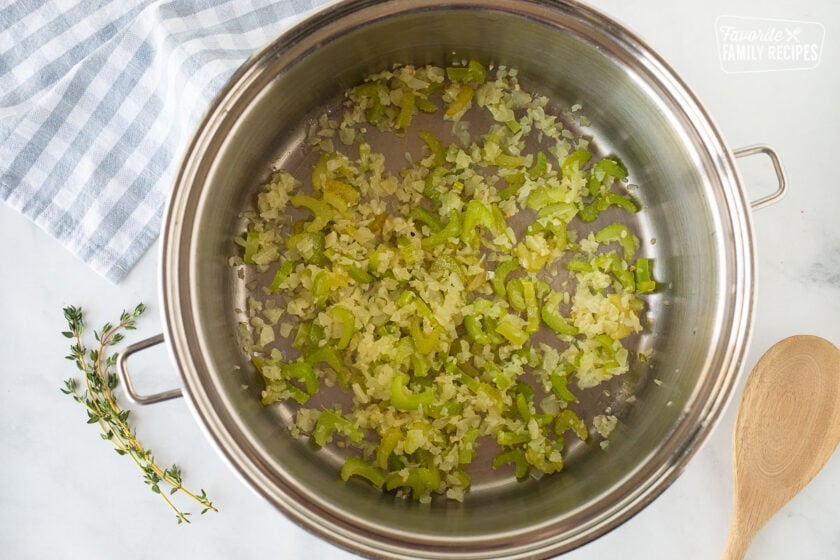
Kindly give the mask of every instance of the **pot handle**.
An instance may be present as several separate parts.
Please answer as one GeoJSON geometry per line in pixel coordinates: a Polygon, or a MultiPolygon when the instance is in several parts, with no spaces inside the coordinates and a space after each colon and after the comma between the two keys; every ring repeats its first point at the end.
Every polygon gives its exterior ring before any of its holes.
{"type": "Polygon", "coordinates": [[[771,147],[766,145],[753,145],[733,150],[733,155],[737,158],[741,158],[763,153],[769,157],[773,165],[778,181],[777,191],[749,203],[753,210],[757,210],[774,203],[781,199],[785,194],[787,190],[787,179],[779,157],[775,150],[771,147]]]}
{"type": "Polygon", "coordinates": [[[134,389],[129,374],[127,363],[129,357],[136,353],[164,342],[164,336],[161,332],[161,334],[142,340],[126,347],[120,354],[117,363],[117,372],[126,392],[128,399],[134,403],[143,405],[152,404],[176,398],[182,397],[182,393],[181,389],[177,389],[146,395],[138,394],[134,389]]]}

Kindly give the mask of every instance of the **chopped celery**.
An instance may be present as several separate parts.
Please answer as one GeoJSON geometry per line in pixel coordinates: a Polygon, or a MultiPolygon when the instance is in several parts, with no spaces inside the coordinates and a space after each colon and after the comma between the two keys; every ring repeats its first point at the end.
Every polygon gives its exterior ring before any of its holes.
{"type": "Polygon", "coordinates": [[[441,141],[432,133],[421,129],[417,134],[420,139],[426,144],[433,156],[433,166],[438,167],[444,165],[446,161],[446,151],[441,141]]]}
{"type": "Polygon", "coordinates": [[[385,481],[385,476],[382,471],[369,463],[357,457],[350,457],[345,462],[340,471],[340,477],[343,481],[347,481],[351,476],[357,476],[366,479],[377,488],[381,488],[385,481]]]}
{"type": "Polygon", "coordinates": [[[537,179],[545,175],[547,171],[547,159],[544,153],[541,151],[536,153],[536,160],[534,166],[528,170],[528,176],[533,180],[537,179]]]}
{"type": "Polygon", "coordinates": [[[403,90],[403,92],[400,104],[400,110],[395,123],[396,128],[406,129],[410,126],[415,107],[415,96],[413,90],[409,89],[403,90]]]}
{"type": "Polygon", "coordinates": [[[505,284],[507,277],[519,267],[518,259],[509,259],[498,264],[494,271],[493,277],[491,281],[493,289],[497,296],[501,297],[505,297],[507,293],[506,291],[505,284]]]}
{"type": "Polygon", "coordinates": [[[373,282],[374,279],[372,275],[362,268],[351,265],[346,267],[346,269],[348,274],[352,279],[361,284],[367,284],[373,282]]]}
{"type": "Polygon", "coordinates": [[[350,421],[335,411],[328,409],[320,413],[313,431],[313,439],[317,445],[323,447],[326,443],[333,433],[337,432],[343,435],[353,442],[357,443],[361,442],[363,435],[362,431],[350,421]]]}
{"type": "Polygon", "coordinates": [[[624,257],[625,261],[630,261],[633,257],[638,247],[638,240],[629,230],[626,225],[619,223],[613,223],[599,230],[595,235],[595,240],[600,243],[618,242],[621,246],[624,252],[624,257]]]}
{"type": "Polygon", "coordinates": [[[453,117],[466,110],[475,93],[474,89],[468,86],[461,86],[453,101],[452,102],[445,112],[445,117],[453,117]]]}
{"type": "Polygon", "coordinates": [[[635,280],[636,292],[641,294],[653,292],[656,288],[656,282],[652,279],[650,269],[650,260],[646,258],[640,258],[636,260],[635,267],[635,280]]]}
{"type": "Polygon", "coordinates": [[[453,210],[449,214],[448,220],[445,226],[440,231],[429,236],[421,241],[422,248],[430,248],[445,244],[454,238],[460,237],[462,229],[461,224],[461,214],[457,210],[453,210]]]}
{"type": "Polygon", "coordinates": [[[404,434],[399,427],[393,427],[384,432],[383,434],[376,452],[376,464],[383,469],[388,469],[388,460],[400,441],[404,439],[404,434]]]}
{"type": "Polygon", "coordinates": [[[563,434],[567,430],[572,430],[582,441],[586,441],[588,438],[588,430],[584,422],[576,413],[569,409],[563,409],[557,416],[554,428],[555,432],[558,436],[563,434]]]}
{"type": "Polygon", "coordinates": [[[293,262],[289,260],[284,260],[278,269],[268,289],[270,293],[277,294],[284,282],[288,279],[294,268],[293,262]]]}
{"type": "Polygon", "coordinates": [[[430,390],[419,393],[414,393],[410,392],[407,386],[409,378],[406,374],[396,374],[392,381],[390,391],[390,402],[397,410],[415,410],[423,406],[429,406],[434,401],[434,391],[430,390]]]}
{"type": "Polygon", "coordinates": [[[444,227],[438,215],[422,207],[418,206],[410,211],[409,216],[410,218],[427,226],[434,233],[439,233],[444,227]]]}
{"type": "Polygon", "coordinates": [[[408,473],[405,477],[399,472],[392,472],[386,477],[385,484],[386,489],[391,490],[400,487],[409,487],[412,491],[412,498],[419,499],[423,496],[437,490],[441,482],[439,470],[435,467],[430,468],[424,467],[414,467],[408,469],[408,473]]]}
{"type": "Polygon", "coordinates": [[[346,349],[349,344],[352,337],[356,330],[355,318],[352,312],[345,308],[346,307],[337,306],[330,308],[330,313],[334,315],[339,321],[341,325],[341,334],[336,346],[338,350],[346,349]]]}
{"type": "Polygon", "coordinates": [[[511,155],[502,153],[497,156],[494,161],[495,165],[504,168],[515,168],[525,166],[527,159],[525,156],[517,155],[511,155]]]}
{"type": "Polygon", "coordinates": [[[504,337],[513,345],[517,347],[521,347],[528,340],[529,336],[528,332],[524,328],[523,321],[517,316],[508,314],[500,319],[496,326],[495,331],[504,337]]]}
{"type": "Polygon", "coordinates": [[[494,457],[492,465],[495,470],[507,464],[513,464],[515,467],[515,475],[517,479],[521,480],[527,477],[530,469],[526,459],[524,450],[520,449],[512,449],[499,454],[494,457]]]}
{"type": "Polygon", "coordinates": [[[486,78],[486,70],[482,64],[471,59],[466,67],[447,67],[446,70],[447,77],[453,82],[474,83],[480,84],[484,82],[486,78]]]}
{"type": "Polygon", "coordinates": [[[550,376],[550,381],[552,392],[557,398],[566,403],[577,402],[577,399],[573,393],[568,389],[567,384],[568,380],[567,376],[554,371],[550,376]]]}
{"type": "Polygon", "coordinates": [[[544,323],[558,334],[566,336],[574,336],[578,334],[578,329],[566,321],[559,312],[559,305],[563,298],[563,294],[556,292],[552,292],[545,300],[540,312],[540,315],[544,323]]]}
{"type": "Polygon", "coordinates": [[[591,153],[586,149],[579,149],[567,156],[563,161],[561,165],[561,169],[564,176],[570,175],[575,169],[582,170],[591,158],[591,153]]]}
{"type": "Polygon", "coordinates": [[[246,264],[254,264],[253,258],[259,249],[260,235],[258,232],[248,232],[246,235],[246,241],[243,260],[246,264]]]}
{"type": "Polygon", "coordinates": [[[339,384],[343,388],[349,387],[349,371],[338,354],[335,349],[329,346],[322,346],[310,352],[306,353],[306,363],[313,364],[326,363],[336,374],[339,384]]]}

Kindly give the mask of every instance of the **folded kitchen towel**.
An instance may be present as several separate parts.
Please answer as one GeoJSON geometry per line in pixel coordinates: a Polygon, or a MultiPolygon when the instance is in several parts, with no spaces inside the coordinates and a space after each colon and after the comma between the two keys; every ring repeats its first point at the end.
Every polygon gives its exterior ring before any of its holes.
{"type": "Polygon", "coordinates": [[[118,283],[158,236],[164,204],[183,150],[206,107],[234,70],[251,54],[326,0],[0,0],[0,197],[47,231],[98,272],[118,283]]]}

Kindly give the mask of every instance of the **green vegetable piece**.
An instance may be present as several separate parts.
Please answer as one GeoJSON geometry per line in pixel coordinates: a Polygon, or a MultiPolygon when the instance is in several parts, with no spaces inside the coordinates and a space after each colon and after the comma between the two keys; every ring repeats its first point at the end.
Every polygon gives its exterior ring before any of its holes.
{"type": "Polygon", "coordinates": [[[526,164],[527,160],[526,156],[517,156],[503,153],[496,156],[494,163],[495,165],[502,168],[515,168],[524,166],[526,164]]]}
{"type": "Polygon", "coordinates": [[[464,213],[461,235],[461,240],[472,246],[476,246],[479,238],[478,226],[482,226],[489,229],[494,229],[495,223],[491,210],[483,203],[474,199],[469,201],[464,213]]]}
{"type": "Polygon", "coordinates": [[[520,347],[529,339],[529,335],[522,327],[522,321],[518,316],[508,314],[502,317],[496,326],[495,331],[501,335],[515,346],[520,347]]]}
{"type": "Polygon", "coordinates": [[[314,217],[309,226],[307,226],[307,231],[319,231],[331,221],[335,219],[338,211],[332,206],[323,200],[317,199],[306,195],[298,194],[289,197],[289,201],[293,206],[306,208],[312,212],[314,217]]]}
{"type": "Polygon", "coordinates": [[[409,214],[409,218],[419,222],[427,226],[434,233],[440,232],[444,227],[438,215],[422,207],[413,207],[409,214]]]}
{"type": "Polygon", "coordinates": [[[313,439],[318,446],[323,447],[334,432],[340,433],[355,443],[360,443],[363,438],[363,434],[360,428],[335,411],[329,409],[322,411],[319,416],[313,431],[313,439]]]}
{"type": "Polygon", "coordinates": [[[462,230],[461,223],[461,214],[456,210],[452,210],[448,216],[448,222],[440,231],[425,238],[421,241],[421,246],[425,249],[433,248],[446,243],[455,238],[459,238],[462,230]]]}
{"type": "Polygon", "coordinates": [[[426,355],[434,353],[438,350],[441,332],[439,328],[433,328],[428,333],[423,329],[422,322],[422,318],[416,317],[409,323],[409,332],[413,341],[415,349],[419,354],[426,355]]]}
{"type": "Polygon", "coordinates": [[[339,385],[345,389],[349,388],[349,384],[350,372],[344,364],[341,358],[335,349],[329,346],[322,346],[310,352],[305,352],[305,359],[306,363],[314,365],[322,363],[326,363],[336,374],[339,385]]]}
{"type": "Polygon", "coordinates": [[[340,474],[341,479],[346,482],[351,476],[357,476],[366,479],[377,488],[381,488],[385,481],[385,476],[382,471],[369,463],[357,457],[350,457],[345,462],[341,469],[340,474]]]}
{"type": "Polygon", "coordinates": [[[463,284],[467,283],[467,277],[463,267],[457,260],[456,258],[450,255],[442,255],[433,261],[430,267],[430,271],[434,274],[447,273],[456,275],[463,284]]]}
{"type": "Polygon", "coordinates": [[[517,411],[524,421],[528,421],[531,419],[532,415],[527,399],[523,394],[517,394],[516,396],[515,403],[517,411]]]}
{"type": "Polygon", "coordinates": [[[579,210],[577,215],[583,222],[588,223],[592,222],[599,216],[601,211],[598,208],[597,199],[586,205],[579,210]]]}
{"type": "Polygon", "coordinates": [[[554,428],[555,433],[560,437],[566,430],[572,430],[582,441],[586,441],[589,435],[588,430],[583,420],[574,412],[570,409],[563,409],[557,416],[554,428]]]}
{"type": "Polygon", "coordinates": [[[458,458],[459,464],[468,464],[473,461],[477,454],[477,439],[481,432],[476,428],[471,429],[466,431],[459,441],[458,448],[458,458]]]}
{"type": "Polygon", "coordinates": [[[404,89],[400,104],[400,111],[396,119],[395,124],[396,128],[405,130],[410,126],[415,107],[415,95],[413,90],[409,89],[404,89]]]}
{"type": "Polygon", "coordinates": [[[567,266],[568,270],[575,272],[591,272],[594,270],[591,263],[587,261],[576,259],[568,261],[567,266]]]}
{"type": "MultiPolygon", "coordinates": [[[[627,177],[627,171],[622,165],[615,161],[610,159],[602,159],[595,163],[590,171],[590,178],[588,184],[588,188],[590,195],[595,196],[602,192],[602,186],[604,185],[605,179],[609,177],[615,179],[622,180],[627,177]]],[[[603,194],[607,194],[605,191],[603,194]]]]}
{"type": "Polygon", "coordinates": [[[295,380],[304,384],[305,388],[297,387],[306,393],[306,400],[317,392],[319,388],[319,383],[314,369],[308,363],[299,361],[281,365],[281,374],[284,379],[289,380],[295,380]]]}
{"type": "Polygon", "coordinates": [[[253,257],[259,251],[260,234],[257,232],[248,232],[246,235],[246,242],[244,251],[243,260],[246,264],[254,264],[253,257]]]}
{"type": "Polygon", "coordinates": [[[641,294],[653,292],[656,288],[656,282],[652,279],[650,269],[650,260],[647,258],[638,258],[635,264],[635,278],[636,292],[641,294]]]}
{"type": "Polygon", "coordinates": [[[285,281],[287,280],[294,268],[293,262],[289,260],[284,260],[278,269],[268,289],[270,293],[277,294],[285,281]]]}
{"type": "Polygon", "coordinates": [[[621,164],[614,160],[605,157],[594,164],[591,173],[593,175],[601,182],[607,176],[620,180],[627,178],[627,171],[621,164]]]}
{"type": "Polygon", "coordinates": [[[358,96],[366,98],[368,106],[366,117],[368,121],[373,124],[380,124],[385,116],[384,106],[382,102],[383,98],[388,99],[390,92],[388,86],[382,82],[369,82],[356,87],[354,91],[358,96]]]}
{"type": "Polygon", "coordinates": [[[390,473],[386,478],[384,487],[388,490],[392,490],[399,487],[409,487],[412,491],[412,497],[416,500],[429,493],[437,490],[441,482],[439,469],[435,467],[414,467],[408,469],[408,474],[404,477],[399,471],[390,473]]]}
{"type": "Polygon", "coordinates": [[[374,280],[373,276],[365,270],[361,268],[351,265],[346,266],[346,270],[349,276],[358,283],[363,284],[367,284],[373,282],[374,280]]]}
{"type": "Polygon", "coordinates": [[[599,207],[603,205],[605,209],[610,206],[617,206],[631,213],[636,213],[639,209],[637,205],[628,197],[617,194],[618,193],[607,192],[600,196],[598,203],[599,207]]]}
{"type": "Polygon", "coordinates": [[[551,388],[554,395],[565,403],[578,402],[576,396],[567,388],[568,376],[557,372],[555,372],[550,375],[551,388]]]}
{"type": "Polygon", "coordinates": [[[507,293],[505,285],[508,276],[513,272],[519,268],[519,263],[517,259],[509,259],[498,264],[494,270],[491,282],[495,294],[500,297],[505,297],[507,293]]]}
{"type": "Polygon", "coordinates": [[[331,291],[336,285],[336,280],[332,273],[326,270],[321,270],[314,276],[312,283],[312,292],[315,302],[318,307],[323,307],[331,291]]]}
{"type": "Polygon", "coordinates": [[[633,272],[627,269],[621,268],[619,265],[610,270],[626,292],[632,292],[636,291],[636,284],[633,272]]]}
{"type": "Polygon", "coordinates": [[[511,449],[495,456],[492,463],[493,469],[497,469],[507,464],[513,464],[515,467],[515,475],[518,480],[522,480],[526,478],[530,470],[530,467],[527,462],[524,450],[520,449],[511,449]]]}
{"type": "Polygon", "coordinates": [[[547,186],[541,186],[532,190],[529,194],[525,203],[527,207],[538,211],[544,207],[553,204],[564,202],[566,195],[565,189],[547,186]]]}
{"type": "Polygon", "coordinates": [[[376,453],[376,464],[383,469],[387,469],[389,460],[390,457],[399,442],[403,440],[405,436],[399,427],[391,427],[383,433],[376,453]]]}
{"type": "Polygon", "coordinates": [[[624,259],[629,262],[633,257],[638,247],[638,240],[629,230],[626,225],[619,223],[613,223],[599,230],[595,235],[595,240],[600,243],[618,242],[621,246],[624,252],[624,259]]]}
{"type": "Polygon", "coordinates": [[[505,175],[504,179],[507,185],[499,191],[499,196],[501,200],[507,200],[517,195],[518,191],[524,184],[525,178],[525,174],[521,172],[518,173],[505,175]]]}
{"type": "Polygon", "coordinates": [[[547,171],[547,159],[545,155],[542,151],[538,151],[536,155],[536,160],[534,166],[528,171],[528,175],[533,181],[545,175],[547,171]]]}
{"type": "Polygon", "coordinates": [[[440,140],[431,132],[424,130],[418,131],[418,136],[427,146],[433,156],[433,163],[434,167],[438,167],[443,166],[446,162],[446,150],[440,140]]]}
{"type": "Polygon", "coordinates": [[[329,178],[328,178],[322,188],[324,195],[332,195],[340,198],[347,205],[353,205],[357,204],[360,198],[359,192],[352,186],[344,182],[329,178]]]}
{"type": "Polygon", "coordinates": [[[436,206],[440,206],[441,202],[442,193],[440,189],[441,185],[442,179],[447,173],[447,169],[441,166],[433,168],[426,177],[424,185],[423,195],[429,199],[436,206]]]}
{"type": "Polygon", "coordinates": [[[565,235],[565,224],[571,221],[579,212],[578,208],[573,204],[562,202],[557,202],[548,204],[538,209],[538,218],[555,218],[564,224],[563,229],[565,235]]]}
{"type": "Polygon", "coordinates": [[[522,128],[519,122],[515,120],[510,120],[505,122],[506,125],[511,132],[515,134],[519,132],[522,128]]]}
{"type": "Polygon", "coordinates": [[[563,298],[562,294],[558,292],[552,292],[545,300],[540,312],[540,316],[545,324],[559,335],[570,336],[574,336],[578,334],[579,330],[564,319],[560,313],[559,309],[559,305],[563,298]]]}
{"type": "Polygon", "coordinates": [[[419,378],[427,377],[431,368],[431,363],[429,359],[426,355],[422,354],[418,352],[412,353],[410,357],[411,364],[414,377],[419,378]]]}
{"type": "Polygon", "coordinates": [[[532,438],[528,432],[514,432],[501,430],[496,433],[496,439],[498,444],[504,446],[511,446],[529,442],[532,438]]]}
{"type": "Polygon", "coordinates": [[[330,308],[330,312],[338,319],[342,326],[340,338],[336,345],[336,349],[341,350],[347,348],[353,335],[356,331],[356,327],[354,314],[346,308],[338,306],[330,308]]]}
{"type": "Polygon", "coordinates": [[[484,329],[479,317],[475,315],[468,315],[464,317],[463,324],[468,336],[478,344],[485,345],[489,345],[494,343],[493,339],[484,329]]]}
{"type": "Polygon", "coordinates": [[[415,96],[415,103],[417,108],[421,111],[427,113],[435,113],[438,109],[437,105],[428,99],[420,96],[415,96]]]}
{"type": "Polygon", "coordinates": [[[390,392],[390,400],[392,405],[399,410],[415,410],[423,406],[428,406],[434,401],[434,390],[428,390],[421,393],[411,393],[407,386],[409,379],[408,375],[404,374],[396,374],[392,380],[390,392]]]}
{"type": "Polygon", "coordinates": [[[466,67],[446,67],[447,78],[451,81],[455,82],[480,84],[484,82],[486,78],[486,70],[482,64],[471,59],[466,67]]]}
{"type": "Polygon", "coordinates": [[[523,279],[521,283],[523,291],[523,298],[527,319],[525,331],[529,333],[533,333],[540,329],[540,309],[538,304],[534,281],[523,279]]]}
{"type": "Polygon", "coordinates": [[[523,282],[522,278],[514,278],[506,283],[506,291],[509,303],[514,310],[520,312],[527,310],[527,304],[525,300],[523,282]]]}
{"type": "Polygon", "coordinates": [[[311,175],[311,180],[315,193],[320,193],[324,188],[329,177],[329,173],[327,165],[328,162],[336,157],[336,154],[325,152],[320,155],[318,162],[313,167],[311,175]]]}
{"type": "Polygon", "coordinates": [[[408,266],[411,266],[415,264],[417,259],[413,244],[408,236],[399,236],[397,240],[397,246],[403,259],[408,266]]]}
{"type": "Polygon", "coordinates": [[[306,263],[318,264],[323,263],[324,259],[325,243],[325,233],[320,232],[304,232],[291,235],[286,242],[286,248],[296,250],[306,263]]]}
{"type": "Polygon", "coordinates": [[[563,176],[567,176],[572,173],[575,169],[582,170],[591,158],[591,154],[587,149],[581,148],[570,154],[565,158],[561,165],[563,176]]]}
{"type": "Polygon", "coordinates": [[[453,101],[447,109],[445,113],[445,117],[453,117],[458,114],[467,109],[470,102],[474,96],[475,92],[473,88],[463,85],[465,86],[461,86],[453,101]]]}

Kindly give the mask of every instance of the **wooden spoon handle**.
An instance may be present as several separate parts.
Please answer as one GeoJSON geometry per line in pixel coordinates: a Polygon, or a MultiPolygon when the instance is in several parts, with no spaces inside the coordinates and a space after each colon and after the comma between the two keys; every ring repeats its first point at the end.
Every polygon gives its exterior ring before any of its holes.
{"type": "Polygon", "coordinates": [[[720,560],[743,560],[750,545],[754,537],[754,533],[744,533],[741,529],[733,520],[724,550],[720,560]]]}

